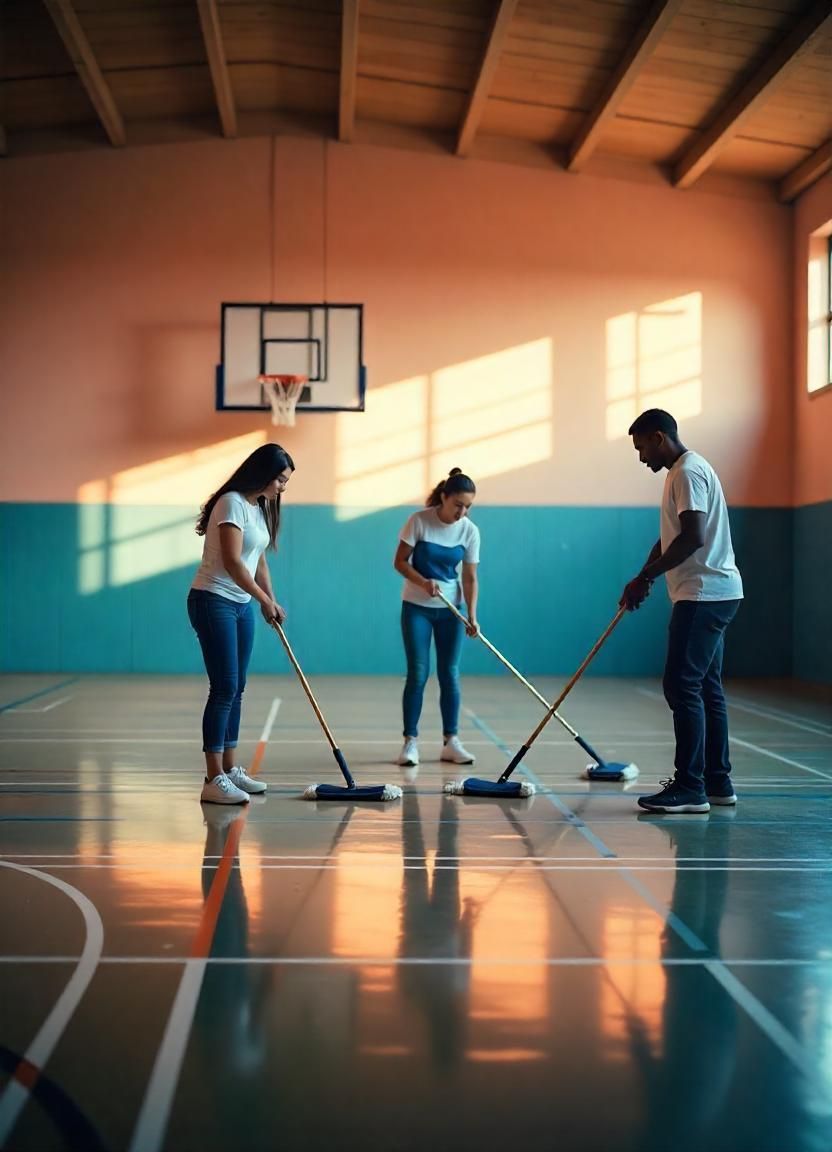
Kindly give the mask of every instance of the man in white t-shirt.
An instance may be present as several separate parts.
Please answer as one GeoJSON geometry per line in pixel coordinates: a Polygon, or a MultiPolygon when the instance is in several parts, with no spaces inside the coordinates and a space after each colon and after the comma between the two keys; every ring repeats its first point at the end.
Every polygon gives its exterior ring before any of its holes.
{"type": "Polygon", "coordinates": [[[667,468],[661,511],[660,536],[641,571],[626,585],[619,603],[630,611],[638,608],[649,593],[653,581],[664,574],[672,606],[663,690],[673,716],[676,741],[675,775],[657,794],[639,797],[638,806],[650,812],[700,813],[710,811],[710,805],[736,805],[729,755],[727,712],[722,684],[724,637],[743,597],[742,580],[735,561],[724,494],[716,472],[703,457],[687,449],[680,440],[675,418],[659,408],[643,412],[628,429],[641,462],[655,473],[667,468]]]}

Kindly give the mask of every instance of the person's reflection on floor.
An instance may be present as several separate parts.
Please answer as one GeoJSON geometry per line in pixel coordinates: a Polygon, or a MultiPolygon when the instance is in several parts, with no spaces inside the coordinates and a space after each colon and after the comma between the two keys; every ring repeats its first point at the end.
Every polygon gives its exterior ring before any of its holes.
{"type": "MultiPolygon", "coordinates": [[[[265,1009],[271,978],[271,966],[245,963],[213,963],[208,966],[194,1021],[194,1029],[200,1033],[201,1042],[228,1074],[245,1081],[256,1077],[266,1055],[267,1035],[265,1009]]],[[[212,959],[245,960],[249,958],[249,916],[239,858],[239,837],[247,808],[202,804],[206,836],[201,878],[204,899],[207,903],[221,864],[230,865],[224,895],[219,907],[210,955],[212,959]],[[225,856],[230,837],[234,837],[229,855],[225,856]]]]}
{"type": "MultiPolygon", "coordinates": [[[[724,809],[705,818],[671,817],[660,825],[670,838],[677,860],[670,915],[662,929],[661,946],[665,992],[662,1014],[662,1052],[658,1058],[643,1047],[641,1053],[648,1076],[644,1152],[696,1152],[721,1145],[735,1069],[738,1025],[736,1001],[699,965],[672,963],[676,961],[719,959],[721,954],[720,935],[729,880],[726,868],[733,810],[724,809]],[[674,927],[674,922],[687,928],[706,950],[691,947],[674,927]]],[[[655,818],[645,817],[643,821],[656,823],[655,818]]]]}
{"type": "Polygon", "coordinates": [[[464,1055],[471,972],[470,960],[474,917],[473,901],[461,903],[457,849],[458,815],[453,798],[443,795],[439,810],[438,846],[432,878],[428,872],[418,795],[407,790],[403,797],[402,840],[404,861],[399,956],[404,960],[426,960],[434,963],[403,963],[396,968],[403,993],[418,1007],[426,1022],[432,1062],[437,1070],[444,1071],[458,1064],[464,1055]]]}

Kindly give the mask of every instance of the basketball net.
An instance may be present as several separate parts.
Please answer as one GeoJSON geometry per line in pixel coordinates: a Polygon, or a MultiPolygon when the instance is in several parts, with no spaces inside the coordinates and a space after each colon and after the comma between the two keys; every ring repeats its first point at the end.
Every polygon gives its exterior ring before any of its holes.
{"type": "Polygon", "coordinates": [[[262,374],[257,378],[267,393],[272,409],[272,425],[294,426],[296,421],[296,407],[304,387],[308,382],[308,377],[300,375],[276,375],[262,374]]]}

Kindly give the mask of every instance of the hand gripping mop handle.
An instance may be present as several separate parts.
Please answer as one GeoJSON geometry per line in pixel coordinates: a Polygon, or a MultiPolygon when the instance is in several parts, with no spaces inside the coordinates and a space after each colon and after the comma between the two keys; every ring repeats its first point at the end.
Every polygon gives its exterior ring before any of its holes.
{"type": "Polygon", "coordinates": [[[282,643],[313,709],[349,788],[355,787],[355,782],[344,757],[333,736],[312,692],[311,688],[294,654],[283,629],[281,625],[277,620],[272,620],[272,626],[279,636],[282,643]]]}
{"type": "Polygon", "coordinates": [[[621,607],[556,700],[549,708],[546,714],[526,742],[514,756],[500,777],[500,782],[506,782],[551,718],[557,714],[557,710],[624,615],[626,608],[621,607]]]}

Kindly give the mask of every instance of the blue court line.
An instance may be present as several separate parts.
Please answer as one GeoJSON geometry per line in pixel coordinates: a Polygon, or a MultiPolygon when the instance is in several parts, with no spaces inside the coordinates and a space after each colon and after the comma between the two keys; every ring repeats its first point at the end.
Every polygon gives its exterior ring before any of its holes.
{"type": "MultiPolygon", "coordinates": [[[[555,792],[545,789],[545,795],[553,805],[564,817],[573,826],[584,836],[604,858],[616,858],[617,854],[604,843],[569,806],[565,804],[555,792]]],[[[466,712],[473,722],[510,760],[513,756],[513,752],[507,746],[493,731],[490,726],[467,707],[466,712]]],[[[543,791],[544,787],[537,775],[522,761],[520,769],[539,790],[543,791]]]]}
{"type": "Polygon", "coordinates": [[[75,676],[58,683],[6,704],[0,704],[0,713],[13,709],[32,700],[37,699],[41,697],[80,680],[81,676],[75,676]]]}
{"type": "MultiPolygon", "coordinates": [[[[665,904],[657,898],[625,867],[618,873],[642,899],[659,914],[687,946],[698,952],[709,955],[704,964],[714,980],[720,984],[774,1046],[799,1069],[816,1093],[825,1099],[825,1084],[819,1081],[815,1064],[797,1040],[745,985],[730,973],[722,959],[704,944],[693,930],[665,904]]],[[[512,755],[500,739],[467,707],[466,713],[480,729],[507,755],[512,755]]],[[[555,806],[566,813],[571,812],[553,793],[547,792],[547,796],[555,806]]],[[[581,819],[572,813],[573,819],[583,825],[578,831],[589,833],[587,840],[593,835],[581,819]]],[[[538,783],[536,776],[524,763],[521,770],[534,782],[538,783]]],[[[617,858],[616,854],[606,849],[607,854],[617,858]]],[[[604,847],[603,842],[594,838],[604,847]]]]}

